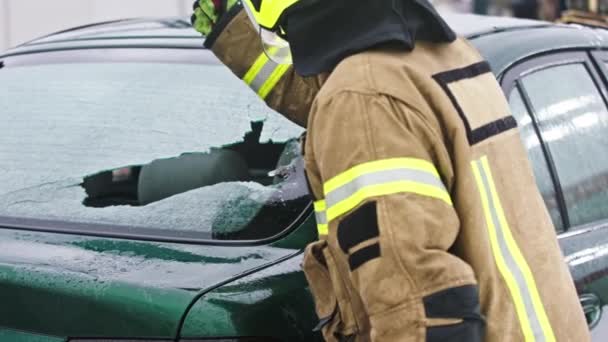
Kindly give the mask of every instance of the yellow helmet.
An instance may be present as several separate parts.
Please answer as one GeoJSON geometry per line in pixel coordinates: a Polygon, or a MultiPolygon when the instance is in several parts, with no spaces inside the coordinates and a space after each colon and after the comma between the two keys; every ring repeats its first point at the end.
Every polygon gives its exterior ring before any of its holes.
{"type": "Polygon", "coordinates": [[[279,23],[286,11],[292,7],[297,3],[302,2],[302,0],[243,0],[245,8],[251,19],[261,27],[273,31],[277,30],[279,23]]]}
{"type": "Polygon", "coordinates": [[[275,62],[281,64],[292,64],[292,58],[289,44],[285,39],[285,32],[281,26],[281,21],[288,12],[302,6],[317,2],[319,0],[243,0],[243,4],[246,12],[253,25],[260,34],[266,55],[275,62]]]}

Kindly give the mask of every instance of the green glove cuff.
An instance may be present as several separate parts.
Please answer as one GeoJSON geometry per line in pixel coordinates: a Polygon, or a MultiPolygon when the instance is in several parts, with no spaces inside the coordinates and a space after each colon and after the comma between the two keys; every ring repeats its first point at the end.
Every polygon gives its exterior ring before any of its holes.
{"type": "Polygon", "coordinates": [[[216,8],[212,0],[196,0],[193,6],[194,12],[191,18],[191,22],[194,29],[203,35],[207,37],[223,14],[228,12],[235,4],[239,3],[239,0],[223,0],[222,5],[220,9],[216,8]]]}

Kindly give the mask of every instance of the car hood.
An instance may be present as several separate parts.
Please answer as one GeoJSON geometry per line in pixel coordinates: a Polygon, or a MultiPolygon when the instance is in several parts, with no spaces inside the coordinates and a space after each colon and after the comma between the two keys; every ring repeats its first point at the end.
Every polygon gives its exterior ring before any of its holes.
{"type": "Polygon", "coordinates": [[[299,253],[297,249],[280,248],[267,246],[216,246],[147,242],[10,230],[0,230],[0,303],[0,327],[57,336],[93,336],[150,337],[173,337],[179,326],[179,320],[198,293],[246,273],[299,253]]]}
{"type": "Polygon", "coordinates": [[[246,247],[242,246],[206,246],[136,241],[27,232],[7,230],[0,232],[0,266],[39,271],[60,276],[108,282],[119,282],[136,286],[200,290],[250,269],[289,255],[293,250],[263,246],[246,247]]]}

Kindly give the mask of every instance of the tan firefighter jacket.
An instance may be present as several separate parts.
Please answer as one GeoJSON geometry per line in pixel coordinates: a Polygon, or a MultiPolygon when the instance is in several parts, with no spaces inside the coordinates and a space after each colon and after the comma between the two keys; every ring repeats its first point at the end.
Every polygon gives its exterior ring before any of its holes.
{"type": "Polygon", "coordinates": [[[304,150],[309,182],[314,196],[320,240],[307,248],[303,264],[326,341],[589,341],[587,326],[570,275],[559,248],[552,224],[539,194],[513,117],[489,66],[463,38],[449,44],[418,43],[411,53],[384,48],[347,57],[328,77],[306,78],[298,77],[291,68],[268,61],[244,13],[232,11],[208,38],[206,44],[232,71],[262,97],[268,105],[309,130],[304,150]]]}

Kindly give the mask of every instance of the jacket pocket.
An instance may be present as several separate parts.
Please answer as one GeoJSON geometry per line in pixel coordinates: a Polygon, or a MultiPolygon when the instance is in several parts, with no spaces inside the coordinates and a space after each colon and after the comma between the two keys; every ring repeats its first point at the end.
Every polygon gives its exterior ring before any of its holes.
{"type": "Polygon", "coordinates": [[[335,261],[327,245],[326,241],[318,241],[309,245],[306,250],[302,267],[308,281],[309,287],[314,298],[316,312],[319,318],[319,323],[315,329],[317,331],[321,331],[324,337],[326,342],[332,342],[355,341],[356,337],[358,331],[352,304],[345,281],[340,275],[336,266],[335,261]]]}

